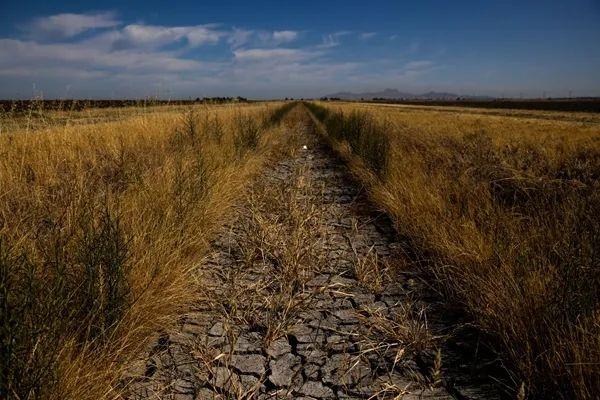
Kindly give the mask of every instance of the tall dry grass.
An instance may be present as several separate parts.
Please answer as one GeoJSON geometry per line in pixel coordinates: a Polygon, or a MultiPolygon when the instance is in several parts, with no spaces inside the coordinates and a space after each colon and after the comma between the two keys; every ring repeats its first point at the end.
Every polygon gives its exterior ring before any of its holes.
{"type": "Polygon", "coordinates": [[[153,112],[108,111],[96,113],[102,122],[88,121],[83,124],[42,124],[37,119],[35,125],[16,121],[0,134],[0,370],[0,397],[19,399],[56,398],[118,398],[117,381],[123,367],[143,346],[151,333],[170,323],[177,311],[195,295],[189,274],[205,249],[213,231],[273,149],[281,144],[281,129],[277,123],[290,105],[252,105],[157,109],[153,112]]]}
{"type": "Polygon", "coordinates": [[[423,266],[444,292],[463,305],[480,329],[496,338],[513,380],[513,387],[534,398],[593,399],[600,395],[600,131],[599,125],[552,120],[552,113],[542,113],[544,118],[514,118],[507,115],[475,115],[401,108],[348,105],[324,107],[313,103],[310,108],[320,121],[328,138],[370,190],[375,201],[386,208],[395,221],[398,231],[409,239],[424,261],[423,266]]]}

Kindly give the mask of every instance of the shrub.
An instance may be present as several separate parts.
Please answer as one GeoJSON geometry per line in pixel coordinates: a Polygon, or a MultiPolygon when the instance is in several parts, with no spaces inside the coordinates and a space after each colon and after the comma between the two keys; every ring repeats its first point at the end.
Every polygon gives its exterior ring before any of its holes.
{"type": "Polygon", "coordinates": [[[235,120],[236,132],[234,140],[234,147],[238,157],[242,157],[247,152],[256,149],[259,143],[261,131],[261,128],[255,119],[246,115],[238,115],[235,120]]]}
{"type": "Polygon", "coordinates": [[[359,111],[352,111],[346,114],[342,111],[334,112],[329,112],[324,107],[309,103],[309,108],[314,114],[325,126],[326,130],[326,134],[336,141],[343,141],[348,143],[352,152],[362,159],[371,171],[381,178],[385,173],[390,153],[390,141],[388,132],[389,128],[384,123],[378,122],[368,113],[359,111]]]}
{"type": "Polygon", "coordinates": [[[119,218],[106,204],[96,207],[90,205],[83,210],[74,229],[70,232],[60,231],[50,226],[51,236],[38,251],[10,247],[0,237],[0,339],[2,343],[0,393],[21,398],[39,397],[45,394],[45,389],[56,383],[55,368],[59,355],[57,349],[66,334],[82,343],[104,341],[126,311],[129,300],[129,287],[127,279],[128,248],[119,218]]]}

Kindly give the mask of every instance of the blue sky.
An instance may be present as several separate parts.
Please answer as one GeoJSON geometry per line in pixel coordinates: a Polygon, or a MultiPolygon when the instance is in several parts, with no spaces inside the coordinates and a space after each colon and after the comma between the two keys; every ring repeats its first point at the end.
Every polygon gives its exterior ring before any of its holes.
{"type": "Polygon", "coordinates": [[[371,91],[392,88],[410,92],[449,91],[460,94],[481,94],[497,96],[533,96],[600,95],[600,0],[542,1],[376,1],[175,1],[111,1],[95,2],[58,0],[54,1],[7,1],[0,5],[0,98],[28,98],[38,95],[48,98],[125,98],[155,96],[176,98],[241,95],[254,98],[295,97],[314,97],[342,90],[371,91]]]}

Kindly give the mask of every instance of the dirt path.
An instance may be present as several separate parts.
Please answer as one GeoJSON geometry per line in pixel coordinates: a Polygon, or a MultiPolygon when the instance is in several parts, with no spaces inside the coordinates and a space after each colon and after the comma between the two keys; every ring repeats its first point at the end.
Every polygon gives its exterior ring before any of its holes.
{"type": "Polygon", "coordinates": [[[406,399],[493,398],[490,392],[470,383],[458,374],[447,376],[446,355],[440,348],[439,329],[432,329],[426,318],[427,304],[419,294],[424,289],[410,272],[403,272],[401,247],[388,220],[368,205],[344,168],[317,139],[310,121],[306,116],[291,127],[304,136],[307,149],[300,148],[294,156],[273,166],[253,189],[245,202],[239,206],[234,220],[224,228],[213,246],[214,250],[198,269],[198,281],[202,290],[195,308],[182,318],[178,329],[161,335],[147,356],[132,372],[127,388],[130,399],[166,399],[295,398],[314,399],[337,398],[401,398],[406,399]]]}

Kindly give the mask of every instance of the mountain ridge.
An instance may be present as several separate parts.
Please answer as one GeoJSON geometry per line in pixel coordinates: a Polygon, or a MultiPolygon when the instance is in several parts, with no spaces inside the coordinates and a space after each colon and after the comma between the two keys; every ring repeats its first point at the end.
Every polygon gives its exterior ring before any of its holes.
{"type": "Polygon", "coordinates": [[[473,95],[462,96],[454,93],[430,91],[425,93],[419,94],[404,92],[394,89],[387,88],[383,90],[375,92],[365,92],[357,93],[346,91],[339,92],[323,96],[329,98],[338,98],[346,100],[358,100],[363,99],[367,100],[378,99],[408,99],[431,100],[456,100],[457,98],[480,99],[488,99],[492,97],[484,96],[471,96],[473,95]]]}

